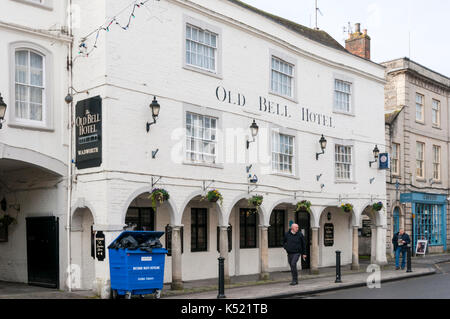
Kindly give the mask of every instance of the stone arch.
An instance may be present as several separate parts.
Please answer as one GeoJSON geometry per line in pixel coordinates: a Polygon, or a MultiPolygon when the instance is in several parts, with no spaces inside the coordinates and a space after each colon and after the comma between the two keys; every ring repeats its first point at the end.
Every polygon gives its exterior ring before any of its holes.
{"type": "MultiPolygon", "coordinates": [[[[235,196],[231,203],[226,211],[227,213],[226,219],[229,220],[230,215],[235,206],[242,200],[247,200],[253,195],[251,195],[247,193],[242,193],[236,196],[235,196]]],[[[258,217],[260,225],[267,225],[269,224],[265,224],[265,216],[267,215],[264,200],[262,204],[258,209],[258,217]]]]}
{"type": "MultiPolygon", "coordinates": [[[[181,220],[183,217],[184,211],[191,201],[195,199],[196,197],[203,196],[205,192],[198,190],[200,191],[195,191],[188,195],[183,203],[180,207],[181,220]]],[[[228,219],[226,220],[223,210],[223,209],[219,203],[220,202],[215,202],[217,203],[211,203],[212,205],[216,210],[218,214],[219,220],[219,226],[227,226],[228,224],[228,219]]]]}
{"type": "MultiPolygon", "coordinates": [[[[267,219],[265,221],[269,226],[270,222],[271,215],[274,209],[278,206],[282,204],[289,204],[294,206],[294,208],[299,200],[297,199],[293,199],[292,197],[290,198],[284,198],[279,200],[275,202],[271,205],[269,210],[267,211],[268,213],[267,219]]],[[[316,220],[315,211],[312,206],[309,214],[311,218],[311,228],[316,227],[316,220]]]]}
{"type": "MultiPolygon", "coordinates": [[[[148,193],[150,194],[152,190],[151,186],[147,186],[138,189],[131,193],[128,197],[121,211],[121,220],[125,225],[125,220],[128,209],[132,202],[138,197],[143,194],[148,193]]],[[[181,218],[177,212],[177,208],[175,203],[170,197],[169,200],[163,203],[160,207],[167,207],[170,215],[170,220],[172,225],[181,225],[181,218]]]]}

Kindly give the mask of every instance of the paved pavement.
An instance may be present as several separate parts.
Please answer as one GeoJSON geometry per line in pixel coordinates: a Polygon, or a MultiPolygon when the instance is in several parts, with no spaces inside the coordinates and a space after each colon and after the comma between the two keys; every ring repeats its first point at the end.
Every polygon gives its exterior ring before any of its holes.
{"type": "MultiPolygon", "coordinates": [[[[226,286],[225,293],[228,299],[281,298],[317,294],[332,290],[366,286],[368,277],[374,274],[366,273],[367,263],[362,262],[360,271],[351,271],[349,266],[344,266],[342,273],[342,283],[335,283],[335,271],[334,267],[320,269],[320,275],[309,275],[307,271],[301,273],[299,285],[290,287],[290,272],[283,272],[271,273],[271,280],[263,282],[258,281],[258,275],[232,277],[232,283],[226,286]]],[[[0,282],[0,299],[74,299],[97,298],[91,291],[81,291],[70,293],[56,290],[30,286],[23,284],[0,282]]],[[[450,262],[450,254],[444,255],[432,255],[425,258],[417,257],[413,259],[413,273],[408,273],[400,270],[396,271],[392,264],[383,267],[381,271],[381,281],[384,282],[434,274],[439,271],[438,266],[433,266],[437,263],[450,262]]],[[[217,299],[217,279],[204,280],[185,282],[183,291],[172,291],[166,284],[162,295],[162,299],[217,299]]]]}
{"type": "Polygon", "coordinates": [[[384,283],[377,289],[358,288],[322,293],[306,296],[293,296],[289,299],[294,299],[298,298],[305,299],[422,299],[450,299],[450,264],[449,262],[437,265],[437,270],[436,274],[432,276],[420,277],[410,279],[397,282],[384,283]]]}

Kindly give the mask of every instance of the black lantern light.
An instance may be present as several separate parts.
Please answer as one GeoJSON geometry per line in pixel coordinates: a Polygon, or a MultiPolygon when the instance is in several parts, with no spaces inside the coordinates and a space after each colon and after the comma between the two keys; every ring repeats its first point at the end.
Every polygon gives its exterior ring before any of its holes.
{"type": "Polygon", "coordinates": [[[7,107],[6,103],[4,102],[2,97],[0,93],[0,129],[2,128],[2,124],[4,121],[5,116],[7,107]]]}
{"type": "Polygon", "coordinates": [[[373,150],[374,161],[369,161],[369,165],[371,168],[372,163],[376,163],[378,159],[380,151],[379,150],[377,146],[377,144],[373,150]]]}
{"type": "Polygon", "coordinates": [[[322,151],[321,153],[316,153],[316,160],[320,159],[319,158],[319,155],[321,155],[325,153],[324,151],[325,151],[327,145],[327,141],[324,136],[325,135],[322,135],[320,140],[319,141],[320,146],[322,151]]]}
{"type": "Polygon", "coordinates": [[[156,124],[156,120],[159,115],[160,109],[160,105],[156,99],[156,97],[155,96],[150,106],[152,113],[153,122],[151,123],[147,122],[146,129],[147,127],[147,132],[149,132],[150,128],[151,125],[156,124]]]}
{"type": "Polygon", "coordinates": [[[253,140],[252,141],[248,140],[247,141],[247,150],[249,147],[250,143],[255,142],[255,138],[258,134],[259,129],[258,125],[257,125],[255,120],[253,120],[253,122],[250,127],[251,132],[253,140]]]}

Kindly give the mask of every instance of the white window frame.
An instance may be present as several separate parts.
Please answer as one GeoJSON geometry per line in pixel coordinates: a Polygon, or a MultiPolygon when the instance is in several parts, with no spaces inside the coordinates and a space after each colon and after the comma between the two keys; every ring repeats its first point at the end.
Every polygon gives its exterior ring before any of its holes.
{"type": "Polygon", "coordinates": [[[356,164],[355,157],[355,147],[353,142],[341,141],[335,141],[334,146],[333,159],[334,167],[333,167],[335,183],[354,183],[355,179],[355,162],[356,164]],[[351,159],[349,172],[350,174],[350,178],[348,179],[343,179],[338,177],[337,174],[337,165],[340,164],[347,164],[343,162],[339,164],[336,160],[336,147],[338,146],[349,147],[351,151],[350,152],[351,159]]]}
{"type": "Polygon", "coordinates": [[[426,144],[422,142],[418,141],[416,141],[416,170],[415,175],[417,179],[424,180],[425,178],[425,150],[426,144]],[[422,158],[418,158],[419,144],[422,145],[422,158]],[[421,163],[421,167],[420,168],[422,172],[422,175],[418,175],[419,166],[418,168],[419,161],[421,163]]]}
{"type": "Polygon", "coordinates": [[[351,116],[355,116],[355,79],[347,75],[339,73],[334,73],[332,79],[332,101],[331,105],[333,106],[332,112],[334,113],[351,116]],[[350,84],[350,96],[349,103],[350,103],[348,112],[337,108],[336,99],[336,81],[341,81],[350,84]]]}
{"type": "Polygon", "coordinates": [[[280,132],[277,130],[272,130],[271,135],[272,142],[271,145],[271,167],[272,173],[277,174],[281,174],[286,175],[295,176],[296,172],[296,154],[295,147],[296,143],[295,136],[293,135],[284,134],[280,132]],[[274,168],[274,163],[273,158],[275,152],[278,155],[289,156],[292,158],[291,171],[289,171],[279,170],[278,168],[274,168]],[[280,145],[280,140],[281,136],[284,136],[288,138],[292,138],[292,155],[276,152],[274,149],[275,145],[274,142],[274,138],[278,139],[277,145],[280,145]]]}
{"type": "Polygon", "coordinates": [[[425,111],[424,113],[425,106],[425,97],[423,94],[416,92],[415,97],[415,121],[418,123],[424,124],[425,122],[425,111]],[[417,117],[417,107],[420,105],[421,107],[421,117],[419,120],[417,117]],[[422,100],[421,99],[421,104],[418,103],[417,100],[418,96],[421,96],[422,100]]]}
{"type": "Polygon", "coordinates": [[[436,99],[432,99],[432,125],[439,128],[441,125],[441,105],[440,101],[436,99]],[[434,122],[433,117],[433,113],[436,112],[436,114],[437,122],[434,122]],[[436,108],[434,107],[437,106],[436,108]]]}
{"type": "Polygon", "coordinates": [[[47,131],[53,131],[53,103],[52,105],[53,79],[52,75],[53,67],[53,57],[51,52],[44,48],[33,43],[25,42],[15,42],[10,45],[10,95],[12,103],[8,110],[9,115],[8,126],[20,128],[47,131]],[[43,56],[43,62],[44,72],[43,76],[45,89],[44,90],[42,111],[43,115],[43,121],[38,121],[16,118],[15,107],[16,96],[15,89],[15,66],[16,68],[15,57],[16,51],[22,51],[20,50],[31,51],[43,56]]]}
{"type": "Polygon", "coordinates": [[[284,98],[293,102],[298,103],[297,77],[297,66],[298,64],[296,59],[289,55],[277,50],[273,49],[269,49],[269,84],[268,82],[269,93],[276,96],[284,98]],[[274,58],[284,63],[290,65],[293,69],[293,73],[291,77],[291,95],[286,95],[276,91],[272,90],[272,59],[274,58]]]}
{"type": "Polygon", "coordinates": [[[44,9],[49,10],[53,10],[53,0],[11,0],[13,1],[22,3],[28,5],[33,6],[44,9]]]}
{"type": "Polygon", "coordinates": [[[441,180],[441,158],[442,154],[441,150],[441,146],[437,145],[433,145],[433,149],[432,153],[433,159],[433,180],[437,182],[440,182],[441,180]],[[435,151],[438,150],[438,157],[436,162],[436,155],[435,151]],[[438,176],[436,177],[436,172],[438,176]],[[437,171],[436,169],[437,166],[437,171]]]}
{"type": "Polygon", "coordinates": [[[198,166],[202,166],[206,167],[222,169],[224,168],[223,161],[224,161],[223,144],[222,127],[223,113],[220,111],[205,107],[190,104],[186,103],[183,103],[182,111],[183,127],[183,135],[182,159],[181,163],[185,165],[198,166]],[[186,139],[187,141],[186,129],[187,125],[186,120],[186,113],[191,113],[202,116],[211,117],[216,119],[216,132],[215,163],[194,161],[188,160],[187,155],[187,148],[186,139]]]}
{"type": "Polygon", "coordinates": [[[398,143],[393,142],[392,145],[392,155],[391,159],[392,169],[392,175],[397,176],[401,175],[400,174],[400,144],[398,143]],[[394,144],[395,146],[396,151],[394,154],[394,144]],[[396,164],[395,166],[394,164],[394,160],[396,164]]]}
{"type": "Polygon", "coordinates": [[[203,21],[184,15],[183,18],[183,33],[182,31],[183,39],[182,41],[183,45],[182,64],[184,69],[201,73],[207,75],[222,79],[222,29],[213,25],[207,23],[203,21]],[[214,71],[194,65],[187,63],[186,58],[186,42],[187,38],[186,29],[188,25],[195,28],[212,33],[216,35],[216,40],[215,61],[216,67],[214,71]]]}

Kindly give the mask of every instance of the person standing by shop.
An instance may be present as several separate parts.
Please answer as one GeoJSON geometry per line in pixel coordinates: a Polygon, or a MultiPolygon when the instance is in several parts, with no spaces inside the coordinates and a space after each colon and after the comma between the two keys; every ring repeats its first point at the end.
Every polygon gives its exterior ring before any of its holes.
{"type": "Polygon", "coordinates": [[[305,252],[306,251],[305,244],[305,240],[303,234],[299,230],[299,225],[295,223],[291,225],[291,229],[286,233],[284,237],[283,246],[287,253],[288,257],[288,262],[291,270],[292,280],[291,285],[298,285],[298,278],[297,263],[301,255],[305,261],[306,257],[305,252]]]}
{"type": "Polygon", "coordinates": [[[392,241],[394,247],[395,255],[395,260],[396,270],[400,269],[399,264],[400,253],[401,255],[402,253],[402,260],[401,267],[402,271],[405,268],[407,247],[410,243],[410,239],[409,234],[405,233],[404,229],[400,229],[399,232],[394,235],[392,241]]]}

